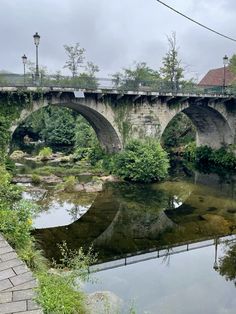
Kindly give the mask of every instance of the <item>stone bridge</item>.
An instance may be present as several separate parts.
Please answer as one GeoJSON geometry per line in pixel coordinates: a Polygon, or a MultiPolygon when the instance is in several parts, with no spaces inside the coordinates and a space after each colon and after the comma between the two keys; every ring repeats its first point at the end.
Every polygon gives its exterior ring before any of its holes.
{"type": "MultiPolygon", "coordinates": [[[[196,140],[198,145],[207,145],[213,148],[218,148],[236,143],[236,101],[234,96],[220,94],[198,93],[163,93],[151,91],[127,91],[123,92],[115,89],[86,89],[80,90],[73,88],[47,87],[40,87],[40,97],[33,97],[30,105],[19,110],[18,114],[18,118],[12,121],[11,132],[13,133],[20,123],[24,121],[29,115],[43,107],[50,105],[70,108],[76,111],[84,117],[94,129],[101,144],[108,152],[115,152],[121,150],[129,139],[134,138],[144,138],[148,136],[159,139],[170,122],[178,113],[182,112],[187,115],[194,125],[196,129],[197,136],[196,140]]],[[[0,87],[0,96],[7,93],[17,93],[21,92],[32,94],[39,93],[39,88],[35,87],[0,87]]]]}

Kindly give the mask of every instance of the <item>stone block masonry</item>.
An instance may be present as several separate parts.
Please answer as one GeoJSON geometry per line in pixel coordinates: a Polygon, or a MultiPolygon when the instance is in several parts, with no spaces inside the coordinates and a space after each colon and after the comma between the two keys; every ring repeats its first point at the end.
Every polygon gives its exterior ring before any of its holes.
{"type": "Polygon", "coordinates": [[[32,273],[28,268],[19,258],[16,253],[3,237],[0,233],[0,314],[13,314],[17,313],[22,314],[43,314],[43,312],[40,308],[38,304],[34,301],[35,295],[35,290],[37,283],[32,273]]]}

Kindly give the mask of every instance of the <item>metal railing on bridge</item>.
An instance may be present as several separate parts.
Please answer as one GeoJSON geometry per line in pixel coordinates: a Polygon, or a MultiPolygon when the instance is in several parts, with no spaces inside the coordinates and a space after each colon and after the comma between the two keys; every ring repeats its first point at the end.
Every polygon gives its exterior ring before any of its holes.
{"type": "Polygon", "coordinates": [[[6,73],[0,73],[0,87],[17,87],[21,88],[32,87],[47,87],[70,88],[78,90],[116,90],[124,93],[129,91],[142,92],[157,92],[161,94],[166,94],[170,93],[175,94],[179,93],[184,94],[203,95],[201,94],[218,96],[219,95],[232,96],[236,95],[236,89],[232,87],[223,88],[222,86],[201,86],[197,84],[186,82],[176,85],[170,83],[163,80],[156,80],[148,81],[138,80],[107,78],[97,78],[86,75],[82,75],[77,77],[73,77],[58,75],[42,75],[36,82],[34,75],[26,74],[26,75],[6,73]]]}
{"type": "Polygon", "coordinates": [[[124,255],[126,256],[120,257],[115,257],[111,260],[106,262],[93,265],[89,267],[89,272],[96,272],[125,266],[154,259],[162,258],[166,258],[172,255],[178,254],[198,249],[209,247],[215,245],[232,243],[236,243],[236,235],[234,234],[232,235],[226,235],[224,236],[204,239],[200,239],[196,241],[188,241],[181,243],[177,243],[171,246],[171,245],[167,246],[163,246],[158,248],[149,249],[148,251],[139,251],[135,253],[129,254],[124,255]]]}

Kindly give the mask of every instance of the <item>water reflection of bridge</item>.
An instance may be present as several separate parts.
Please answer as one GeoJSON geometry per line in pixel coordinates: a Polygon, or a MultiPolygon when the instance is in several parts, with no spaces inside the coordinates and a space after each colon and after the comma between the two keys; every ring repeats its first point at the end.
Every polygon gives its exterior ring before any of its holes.
{"type": "Polygon", "coordinates": [[[150,250],[137,251],[136,253],[128,254],[121,258],[119,257],[115,257],[111,260],[107,262],[94,265],[89,268],[89,272],[96,272],[125,266],[158,258],[165,257],[181,253],[203,248],[212,246],[216,246],[216,253],[217,251],[217,245],[236,241],[236,234],[232,235],[227,235],[219,237],[210,238],[206,239],[206,238],[199,241],[189,241],[181,243],[178,243],[172,246],[163,246],[158,248],[148,249],[150,250]]]}

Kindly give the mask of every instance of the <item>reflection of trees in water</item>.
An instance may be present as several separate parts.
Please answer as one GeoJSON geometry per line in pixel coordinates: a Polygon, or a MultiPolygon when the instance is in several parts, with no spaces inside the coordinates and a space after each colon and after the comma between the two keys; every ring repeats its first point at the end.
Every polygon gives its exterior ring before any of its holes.
{"type": "Polygon", "coordinates": [[[236,243],[231,243],[229,244],[228,245],[228,249],[224,256],[219,259],[219,270],[220,275],[224,276],[227,281],[233,281],[235,286],[236,286],[236,243]]]}

